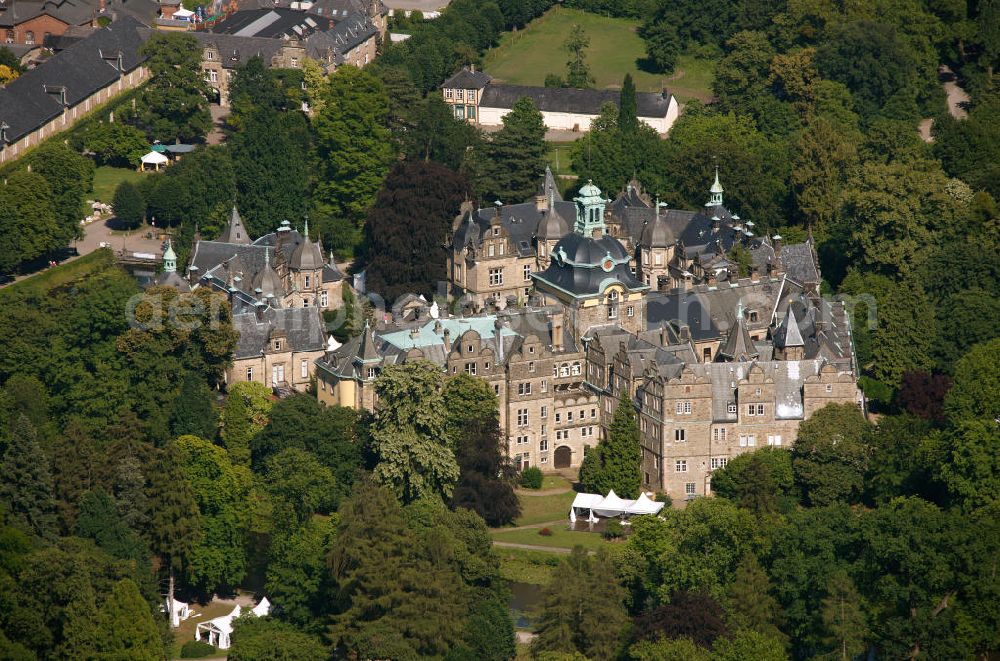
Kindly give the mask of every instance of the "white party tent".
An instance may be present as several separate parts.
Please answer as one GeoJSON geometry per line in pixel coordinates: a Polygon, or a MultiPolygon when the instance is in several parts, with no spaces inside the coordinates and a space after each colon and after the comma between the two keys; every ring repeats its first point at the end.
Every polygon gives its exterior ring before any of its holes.
{"type": "MultiPolygon", "coordinates": [[[[241,616],[243,610],[237,604],[230,613],[196,625],[195,640],[201,640],[220,649],[228,649],[231,645],[231,635],[233,631],[233,620],[241,616]]],[[[270,602],[265,597],[249,612],[258,617],[264,617],[268,615],[271,607],[270,602]]]]}
{"type": "Polygon", "coordinates": [[[666,504],[652,500],[647,493],[642,493],[637,500],[628,500],[618,497],[612,489],[606,497],[596,494],[578,493],[573,502],[570,512],[570,521],[576,523],[578,509],[581,516],[584,509],[587,513],[589,522],[596,521],[596,516],[607,517],[620,517],[636,515],[658,514],[666,504]]]}
{"type": "Polygon", "coordinates": [[[155,151],[151,151],[140,158],[140,171],[150,170],[148,169],[158,170],[164,165],[168,163],[169,159],[161,153],[155,151]]]}

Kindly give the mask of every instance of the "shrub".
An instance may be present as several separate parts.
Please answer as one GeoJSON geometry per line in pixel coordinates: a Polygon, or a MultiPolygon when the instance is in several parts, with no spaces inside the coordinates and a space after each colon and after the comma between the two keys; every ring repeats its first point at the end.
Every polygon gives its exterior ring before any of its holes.
{"type": "Polygon", "coordinates": [[[609,519],[607,522],[603,537],[608,540],[620,539],[620,538],[624,537],[624,528],[621,522],[616,519],[609,519]]]}
{"type": "Polygon", "coordinates": [[[553,535],[553,531],[549,528],[548,527],[544,527],[539,530],[539,535],[548,537],[553,535]]]}
{"type": "Polygon", "coordinates": [[[666,507],[672,507],[672,499],[669,494],[664,492],[665,493],[657,493],[655,499],[658,502],[666,503],[666,507]]]}
{"type": "Polygon", "coordinates": [[[190,640],[183,644],[180,651],[180,658],[201,658],[206,657],[215,653],[215,648],[211,645],[202,641],[190,640]]]}
{"type": "Polygon", "coordinates": [[[543,475],[541,471],[538,467],[529,467],[524,470],[521,475],[521,485],[526,488],[535,489],[540,489],[543,481],[543,475]]]}

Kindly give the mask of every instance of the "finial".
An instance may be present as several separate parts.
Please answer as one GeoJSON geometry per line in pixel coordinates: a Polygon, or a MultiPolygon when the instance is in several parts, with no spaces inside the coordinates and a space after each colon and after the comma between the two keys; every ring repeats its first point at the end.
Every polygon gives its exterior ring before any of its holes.
{"type": "Polygon", "coordinates": [[[743,304],[741,299],[737,305],[736,313],[737,317],[737,323],[743,319],[743,304]]]}
{"type": "Polygon", "coordinates": [[[265,247],[265,268],[269,268],[270,264],[269,263],[269,247],[265,247]]]}
{"type": "Polygon", "coordinates": [[[658,222],[659,218],[660,202],[658,194],[656,198],[655,211],[655,218],[658,222]]]}
{"type": "Polygon", "coordinates": [[[308,239],[309,237],[309,228],[308,221],[309,223],[308,214],[304,214],[304,230],[305,238],[308,239]]]}
{"type": "Polygon", "coordinates": [[[330,266],[335,264],[334,259],[334,253],[332,249],[329,252],[329,262],[330,266]]]}

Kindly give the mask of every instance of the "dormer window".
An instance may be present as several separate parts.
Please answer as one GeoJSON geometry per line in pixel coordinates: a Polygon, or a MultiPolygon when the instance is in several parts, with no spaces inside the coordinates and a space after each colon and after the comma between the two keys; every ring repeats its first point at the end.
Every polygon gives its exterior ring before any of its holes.
{"type": "Polygon", "coordinates": [[[498,227],[494,227],[493,230],[493,235],[495,236],[499,236],[500,234],[500,228],[498,227]]]}
{"type": "Polygon", "coordinates": [[[280,351],[282,347],[282,343],[280,339],[275,339],[273,342],[273,346],[275,351],[280,351]]]}
{"type": "Polygon", "coordinates": [[[206,59],[210,60],[214,60],[215,59],[215,55],[214,51],[210,50],[206,51],[206,59]]]}

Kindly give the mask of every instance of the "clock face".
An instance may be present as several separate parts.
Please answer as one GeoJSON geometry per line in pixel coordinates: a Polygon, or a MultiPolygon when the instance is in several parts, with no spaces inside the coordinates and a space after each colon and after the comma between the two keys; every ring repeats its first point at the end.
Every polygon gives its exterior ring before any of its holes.
{"type": "Polygon", "coordinates": [[[610,258],[606,258],[602,264],[602,269],[609,273],[614,267],[614,261],[610,258]]]}

